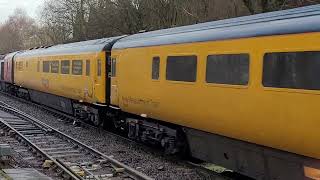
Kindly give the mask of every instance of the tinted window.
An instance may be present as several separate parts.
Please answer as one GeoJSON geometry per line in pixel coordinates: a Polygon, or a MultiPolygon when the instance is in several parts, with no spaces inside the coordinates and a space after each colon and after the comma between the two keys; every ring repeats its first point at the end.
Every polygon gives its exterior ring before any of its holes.
{"type": "Polygon", "coordinates": [[[59,73],[59,61],[51,61],[51,73],[59,73]]]}
{"type": "Polygon", "coordinates": [[[196,81],[197,67],[197,57],[195,56],[169,56],[167,59],[166,79],[168,80],[177,81],[194,82],[196,81]]]}
{"type": "Polygon", "coordinates": [[[160,67],[160,57],[154,57],[152,63],[152,79],[157,80],[159,79],[159,75],[160,71],[159,73],[160,67]]]}
{"type": "Polygon", "coordinates": [[[72,63],[72,74],[75,75],[82,75],[82,66],[83,64],[81,60],[73,60],[72,63]]]}
{"type": "Polygon", "coordinates": [[[209,55],[207,59],[206,74],[206,82],[209,83],[223,84],[238,85],[247,85],[249,80],[249,55],[247,54],[230,54],[226,55],[209,55]]]}
{"type": "Polygon", "coordinates": [[[90,60],[86,60],[86,76],[90,76],[90,60]]]}
{"type": "Polygon", "coordinates": [[[50,62],[48,61],[44,61],[43,64],[43,72],[49,72],[50,68],[50,62]]]}
{"type": "Polygon", "coordinates": [[[97,67],[98,65],[97,70],[97,75],[100,76],[101,76],[101,68],[102,64],[101,66],[101,60],[99,59],[97,63],[97,67]]]}
{"type": "Polygon", "coordinates": [[[70,72],[70,61],[68,60],[63,60],[65,61],[61,61],[61,74],[69,74],[70,72]]]}
{"type": "Polygon", "coordinates": [[[116,77],[116,60],[114,57],[111,61],[111,75],[112,77],[116,77]]]}
{"type": "Polygon", "coordinates": [[[320,52],[288,52],[284,53],[271,53],[265,54],[264,58],[263,79],[263,85],[267,87],[286,88],[299,89],[316,90],[320,90],[319,71],[320,73],[320,52]]]}

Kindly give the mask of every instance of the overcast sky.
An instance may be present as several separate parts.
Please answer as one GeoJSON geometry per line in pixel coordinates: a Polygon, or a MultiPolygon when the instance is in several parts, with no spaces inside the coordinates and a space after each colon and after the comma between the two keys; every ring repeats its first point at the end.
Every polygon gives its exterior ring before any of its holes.
{"type": "Polygon", "coordinates": [[[36,18],[39,12],[39,8],[45,0],[0,0],[0,22],[4,22],[7,18],[7,17],[13,13],[16,8],[22,8],[26,10],[29,16],[36,18]]]}

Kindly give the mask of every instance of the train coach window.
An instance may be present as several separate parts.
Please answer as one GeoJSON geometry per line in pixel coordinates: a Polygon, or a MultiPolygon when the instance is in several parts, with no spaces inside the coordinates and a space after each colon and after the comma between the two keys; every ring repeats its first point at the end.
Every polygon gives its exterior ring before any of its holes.
{"type": "Polygon", "coordinates": [[[61,62],[61,74],[69,74],[70,72],[70,61],[68,60],[64,60],[62,61],[61,62]]]}
{"type": "Polygon", "coordinates": [[[207,57],[206,74],[206,82],[209,83],[221,84],[238,85],[247,85],[249,80],[249,55],[247,54],[227,54],[223,55],[210,55],[207,57]]]}
{"type": "Polygon", "coordinates": [[[72,63],[72,74],[75,75],[82,75],[82,70],[83,62],[80,60],[73,60],[72,63]]]}
{"type": "Polygon", "coordinates": [[[320,90],[320,82],[318,76],[320,69],[320,52],[309,51],[311,52],[291,52],[269,53],[265,54],[264,58],[263,77],[263,84],[265,87],[288,88],[295,89],[320,90]]]}
{"type": "Polygon", "coordinates": [[[59,61],[51,61],[51,73],[59,73],[59,61]]]}
{"type": "Polygon", "coordinates": [[[86,60],[86,76],[90,76],[90,60],[86,60]]]}
{"type": "Polygon", "coordinates": [[[117,62],[115,58],[112,58],[111,61],[111,75],[112,77],[116,77],[117,68],[116,67],[116,62],[117,62]]]}
{"type": "Polygon", "coordinates": [[[44,72],[48,73],[50,69],[50,62],[48,61],[43,61],[43,72],[44,72]]]}
{"type": "Polygon", "coordinates": [[[159,79],[160,69],[160,57],[154,57],[152,63],[152,79],[157,80],[159,79]]]}
{"type": "Polygon", "coordinates": [[[196,81],[197,67],[197,56],[169,56],[167,59],[166,78],[167,80],[178,81],[190,82],[194,82],[196,81]]]}
{"type": "Polygon", "coordinates": [[[101,66],[101,62],[100,58],[97,62],[97,75],[100,76],[101,76],[102,72],[101,71],[102,64],[101,66]]]}

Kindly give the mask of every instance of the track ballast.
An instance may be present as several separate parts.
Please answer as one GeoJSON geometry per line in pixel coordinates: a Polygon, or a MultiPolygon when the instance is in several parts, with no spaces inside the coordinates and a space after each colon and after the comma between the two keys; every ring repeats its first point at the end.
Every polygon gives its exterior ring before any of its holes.
{"type": "Polygon", "coordinates": [[[40,156],[45,160],[49,160],[64,176],[73,179],[147,179],[151,179],[151,178],[123,164],[109,156],[107,156],[96,150],[59,131],[30,116],[19,110],[14,108],[7,104],[0,101],[0,110],[8,113],[9,114],[0,118],[0,126],[8,131],[11,131],[17,139],[24,142],[29,149],[40,156]]]}

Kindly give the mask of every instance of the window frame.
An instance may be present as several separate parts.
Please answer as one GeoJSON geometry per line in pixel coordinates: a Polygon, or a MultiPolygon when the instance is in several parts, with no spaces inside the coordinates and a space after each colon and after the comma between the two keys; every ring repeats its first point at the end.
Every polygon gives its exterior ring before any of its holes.
{"type": "Polygon", "coordinates": [[[151,80],[154,81],[160,81],[161,79],[161,57],[157,55],[153,56],[152,55],[151,68],[151,80]],[[153,65],[155,58],[157,58],[159,62],[158,63],[158,76],[157,74],[158,78],[156,79],[154,79],[153,76],[153,67],[154,63],[153,65]]]}
{"type": "Polygon", "coordinates": [[[83,69],[84,65],[84,64],[83,60],[79,60],[75,59],[77,60],[71,60],[71,75],[76,76],[83,76],[84,74],[84,70],[83,72],[84,67],[83,69]],[[81,62],[81,74],[79,73],[80,74],[75,74],[74,71],[74,62],[81,62]]]}
{"type": "Polygon", "coordinates": [[[319,94],[320,96],[320,90],[306,89],[291,88],[285,87],[273,87],[265,86],[263,81],[264,79],[264,63],[265,57],[267,54],[276,53],[295,53],[314,52],[319,52],[320,54],[320,49],[312,48],[304,49],[306,48],[292,48],[288,49],[269,49],[261,53],[259,57],[261,58],[261,67],[260,86],[261,88],[266,91],[281,92],[285,92],[303,94],[319,94]]]}
{"type": "Polygon", "coordinates": [[[201,55],[200,55],[197,53],[185,53],[181,54],[179,53],[177,54],[166,54],[168,55],[164,58],[165,63],[164,68],[165,73],[164,76],[165,81],[176,84],[182,84],[193,85],[199,82],[200,81],[199,77],[200,79],[199,73],[201,65],[201,55]],[[169,80],[167,77],[168,59],[170,57],[188,57],[191,56],[195,56],[196,58],[196,71],[195,76],[196,74],[195,81],[185,81],[169,80]]]}
{"type": "Polygon", "coordinates": [[[102,75],[102,60],[101,59],[97,59],[97,77],[101,77],[102,75]]]}
{"type": "Polygon", "coordinates": [[[116,78],[117,76],[117,58],[111,58],[111,78],[116,78]]]}
{"type": "Polygon", "coordinates": [[[208,53],[206,57],[205,56],[204,65],[204,81],[207,86],[224,87],[229,88],[244,89],[248,89],[251,84],[252,79],[251,77],[251,73],[252,55],[249,53],[251,52],[214,52],[212,53],[208,53]],[[248,80],[247,84],[244,85],[234,84],[219,83],[207,82],[207,65],[209,56],[220,55],[240,55],[238,54],[243,54],[248,55],[248,61],[249,59],[248,68],[248,80]]]}
{"type": "Polygon", "coordinates": [[[72,60],[61,60],[60,63],[60,74],[63,75],[68,75],[72,74],[70,72],[70,68],[71,70],[70,65],[71,64],[70,61],[72,60]],[[63,62],[68,62],[69,66],[68,64],[68,73],[64,73],[63,68],[62,70],[63,65],[62,67],[63,62]]]}
{"type": "Polygon", "coordinates": [[[54,60],[50,61],[50,73],[55,74],[59,74],[60,72],[60,61],[58,60],[54,60]],[[52,64],[54,63],[58,63],[57,70],[57,72],[52,72],[52,64]]]}
{"type": "Polygon", "coordinates": [[[90,59],[86,59],[88,60],[85,60],[85,68],[86,66],[85,71],[85,76],[90,77],[91,75],[91,63],[90,59]]]}
{"type": "Polygon", "coordinates": [[[42,72],[45,73],[50,73],[50,62],[52,61],[47,60],[43,60],[45,61],[41,61],[43,62],[42,65],[42,72]],[[48,65],[48,71],[45,71],[45,65],[48,65]]]}

